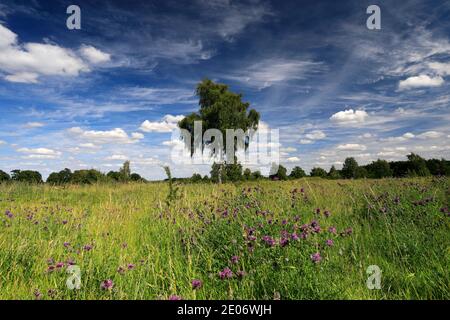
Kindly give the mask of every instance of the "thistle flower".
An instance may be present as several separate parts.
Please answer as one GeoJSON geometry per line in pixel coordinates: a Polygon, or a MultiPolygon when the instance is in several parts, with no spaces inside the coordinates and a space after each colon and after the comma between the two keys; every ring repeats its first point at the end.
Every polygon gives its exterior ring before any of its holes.
{"type": "Polygon", "coordinates": [[[244,271],[240,271],[240,270],[236,272],[237,277],[242,279],[242,278],[246,276],[246,272],[244,271]]]}
{"type": "Polygon", "coordinates": [[[275,245],[275,241],[272,237],[265,235],[267,236],[263,236],[262,240],[268,245],[271,247],[275,245]]]}
{"type": "Polygon", "coordinates": [[[173,301],[178,301],[183,299],[179,296],[175,295],[172,295],[168,297],[168,300],[173,301]]]}
{"type": "Polygon", "coordinates": [[[311,255],[311,260],[315,263],[319,263],[322,259],[322,258],[319,252],[317,252],[311,255]]]}
{"type": "Polygon", "coordinates": [[[332,239],[328,239],[327,241],[326,239],[326,245],[329,246],[333,246],[334,244],[333,240],[332,239]]]}
{"type": "Polygon", "coordinates": [[[332,226],[328,228],[328,232],[334,234],[338,233],[337,232],[337,229],[333,226],[332,226]]]}
{"type": "Polygon", "coordinates": [[[299,236],[295,233],[293,233],[291,234],[291,238],[294,242],[295,241],[299,240],[299,236]]]}
{"type": "Polygon", "coordinates": [[[331,214],[330,211],[326,210],[325,212],[324,210],[324,215],[327,219],[331,214]]]}
{"type": "Polygon", "coordinates": [[[86,245],[82,248],[86,251],[88,251],[92,250],[92,245],[88,245],[90,244],[86,245]]]}
{"type": "Polygon", "coordinates": [[[11,219],[12,217],[13,219],[13,214],[8,210],[6,210],[5,213],[6,216],[11,219]]]}
{"type": "Polygon", "coordinates": [[[287,246],[289,243],[289,239],[287,238],[281,238],[280,241],[280,246],[283,247],[287,246]]]}
{"type": "Polygon", "coordinates": [[[103,290],[111,290],[113,288],[114,284],[112,280],[111,279],[107,279],[107,280],[102,281],[100,287],[103,290]]]}
{"type": "Polygon", "coordinates": [[[226,268],[219,272],[219,275],[220,279],[225,280],[223,279],[228,279],[233,277],[233,273],[227,266],[226,268]]]}
{"type": "Polygon", "coordinates": [[[202,281],[198,279],[194,279],[192,282],[192,288],[193,290],[200,289],[202,286],[202,281]]]}
{"type": "Polygon", "coordinates": [[[130,264],[127,265],[128,270],[133,270],[135,267],[135,265],[130,263],[130,264]]]}
{"type": "Polygon", "coordinates": [[[232,264],[234,264],[238,263],[239,259],[239,257],[235,255],[233,256],[232,256],[230,260],[232,264]]]}

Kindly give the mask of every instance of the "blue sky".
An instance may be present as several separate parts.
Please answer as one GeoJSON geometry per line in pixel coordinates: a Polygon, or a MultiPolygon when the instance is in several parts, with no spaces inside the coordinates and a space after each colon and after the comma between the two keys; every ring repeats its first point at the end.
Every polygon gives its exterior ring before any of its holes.
{"type": "MultiPolygon", "coordinates": [[[[194,88],[201,79],[207,77],[227,84],[261,113],[264,128],[280,129],[280,162],[290,168],[298,164],[307,170],[315,166],[339,167],[346,156],[353,156],[362,164],[380,158],[395,160],[403,159],[411,151],[426,157],[450,158],[450,18],[450,1],[231,1],[227,0],[161,1],[1,1],[0,9],[0,170],[9,171],[17,168],[39,170],[44,176],[67,167],[74,169],[95,168],[105,171],[118,169],[124,160],[129,159],[135,171],[150,179],[163,178],[162,163],[171,165],[170,148],[171,131],[182,116],[198,109],[194,88]],[[82,30],[66,29],[66,7],[72,4],[80,5],[82,15],[82,30]],[[375,3],[381,8],[381,30],[368,30],[366,8],[375,3]]],[[[188,176],[195,172],[208,173],[208,166],[171,164],[175,176],[188,176]]]]}

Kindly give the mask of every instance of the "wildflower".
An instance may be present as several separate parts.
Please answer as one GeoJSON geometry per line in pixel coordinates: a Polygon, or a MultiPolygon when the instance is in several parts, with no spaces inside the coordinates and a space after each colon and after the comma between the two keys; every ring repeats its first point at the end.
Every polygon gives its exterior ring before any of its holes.
{"type": "Polygon", "coordinates": [[[55,270],[55,266],[53,265],[51,265],[47,267],[47,272],[50,273],[54,271],[55,270]]]}
{"type": "Polygon", "coordinates": [[[318,208],[315,210],[316,214],[320,214],[321,210],[322,209],[318,208]]]}
{"type": "Polygon", "coordinates": [[[64,267],[64,263],[63,262],[59,262],[56,264],[56,268],[59,269],[63,268],[64,267]]]}
{"type": "Polygon", "coordinates": [[[35,289],[33,293],[35,297],[36,300],[40,300],[42,297],[42,293],[37,289],[35,289]]]}
{"type": "Polygon", "coordinates": [[[103,290],[111,290],[113,288],[114,284],[112,280],[108,279],[108,280],[101,281],[103,282],[101,283],[100,288],[103,290]]]}
{"type": "Polygon", "coordinates": [[[239,270],[239,271],[236,272],[237,277],[242,279],[242,278],[246,276],[246,272],[244,271],[239,270]]]}
{"type": "Polygon", "coordinates": [[[280,246],[283,247],[287,246],[289,243],[289,239],[287,238],[281,238],[280,242],[280,246]]]}
{"type": "Polygon", "coordinates": [[[118,273],[123,275],[125,273],[125,269],[121,266],[119,266],[119,268],[117,270],[118,273]]]}
{"type": "Polygon", "coordinates": [[[67,220],[63,220],[62,223],[64,225],[65,225],[69,222],[67,220]]]}
{"type": "Polygon", "coordinates": [[[179,296],[175,295],[170,295],[172,296],[169,296],[168,300],[173,301],[178,301],[183,299],[179,296]]]}
{"type": "Polygon", "coordinates": [[[328,239],[327,241],[326,239],[326,245],[329,246],[333,246],[334,244],[333,240],[332,239],[328,239]]]}
{"type": "Polygon", "coordinates": [[[271,247],[275,245],[275,241],[272,237],[265,235],[267,236],[263,236],[262,240],[268,245],[271,247]]]}
{"type": "Polygon", "coordinates": [[[328,228],[328,232],[334,234],[338,233],[337,232],[337,229],[333,226],[332,226],[328,228]]]}
{"type": "Polygon", "coordinates": [[[292,233],[291,235],[291,239],[295,241],[299,240],[299,236],[295,233],[292,233]]]}
{"type": "Polygon", "coordinates": [[[325,212],[324,210],[324,215],[327,219],[331,214],[330,211],[326,210],[325,212]]]}
{"type": "Polygon", "coordinates": [[[314,263],[318,263],[320,262],[322,258],[319,252],[318,252],[316,253],[315,253],[311,255],[311,259],[314,263]]]}
{"type": "Polygon", "coordinates": [[[88,245],[90,244],[86,245],[82,248],[86,251],[88,251],[92,250],[92,245],[88,245]]]}
{"type": "Polygon", "coordinates": [[[346,229],[345,232],[347,235],[351,235],[353,233],[353,229],[350,227],[346,229]]]}
{"type": "Polygon", "coordinates": [[[305,240],[306,239],[308,235],[307,232],[302,232],[300,236],[301,239],[305,240]]]}
{"type": "Polygon", "coordinates": [[[133,270],[135,267],[135,265],[130,263],[130,264],[127,265],[128,270],[133,270]]]}
{"type": "Polygon", "coordinates": [[[69,258],[66,262],[67,265],[75,265],[75,261],[71,258],[69,258]]]}
{"type": "Polygon", "coordinates": [[[202,286],[202,281],[197,279],[194,279],[192,282],[192,288],[193,290],[200,289],[202,286]]]}
{"type": "Polygon", "coordinates": [[[314,232],[316,233],[320,233],[321,231],[321,227],[319,226],[315,226],[313,229],[314,232]]]}
{"type": "Polygon", "coordinates": [[[226,268],[219,272],[219,278],[223,280],[228,278],[228,279],[233,277],[233,273],[227,266],[226,268]]]}
{"type": "Polygon", "coordinates": [[[283,220],[282,221],[282,225],[286,225],[287,224],[287,220],[285,219],[283,220]]]}
{"type": "Polygon", "coordinates": [[[68,242],[64,242],[63,246],[64,244],[64,248],[65,246],[66,248],[70,246],[70,243],[68,242]]]}
{"type": "Polygon", "coordinates": [[[238,263],[239,259],[239,257],[235,255],[236,256],[232,256],[231,259],[231,263],[235,264],[238,263]]]}

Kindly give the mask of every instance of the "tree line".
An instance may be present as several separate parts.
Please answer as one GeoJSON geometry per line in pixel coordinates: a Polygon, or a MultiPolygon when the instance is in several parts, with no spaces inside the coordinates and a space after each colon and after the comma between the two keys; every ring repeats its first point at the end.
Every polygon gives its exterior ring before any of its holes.
{"type": "MultiPolygon", "coordinates": [[[[216,183],[221,182],[254,181],[263,179],[280,180],[297,179],[309,176],[331,179],[354,179],[369,178],[376,179],[392,177],[399,178],[403,177],[434,176],[450,176],[450,161],[443,159],[425,159],[416,154],[410,153],[405,161],[388,161],[379,159],[367,165],[359,165],[357,161],[351,157],[345,159],[342,169],[338,170],[333,165],[328,171],[319,167],[314,167],[308,175],[300,166],[294,167],[289,174],[284,166],[279,165],[277,170],[267,177],[263,176],[260,171],[252,171],[248,168],[244,169],[240,163],[231,164],[213,164],[209,176],[195,173],[189,178],[173,178],[173,181],[193,183],[208,182],[216,183]]],[[[131,173],[130,162],[126,161],[119,171],[111,171],[106,174],[94,169],[72,171],[67,168],[58,172],[51,173],[45,182],[52,185],[75,184],[87,184],[115,182],[121,183],[132,182],[148,182],[137,173],[131,173]]],[[[0,169],[0,182],[16,181],[36,184],[44,182],[39,172],[30,170],[13,170],[10,175],[0,169]]]]}

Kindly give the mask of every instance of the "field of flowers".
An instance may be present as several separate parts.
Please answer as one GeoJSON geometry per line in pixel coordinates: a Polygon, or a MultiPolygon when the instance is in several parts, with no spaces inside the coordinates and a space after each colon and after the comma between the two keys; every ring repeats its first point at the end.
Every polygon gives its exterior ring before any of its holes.
{"type": "Polygon", "coordinates": [[[308,178],[284,182],[261,181],[238,184],[181,184],[178,198],[166,204],[168,187],[165,183],[54,187],[10,184],[0,186],[0,299],[450,299],[450,187],[448,178],[361,180],[326,180],[308,178]],[[81,274],[81,288],[72,290],[66,287],[67,268],[72,265],[80,266],[81,274]],[[367,267],[377,265],[382,271],[381,290],[367,288],[367,267]]]}

